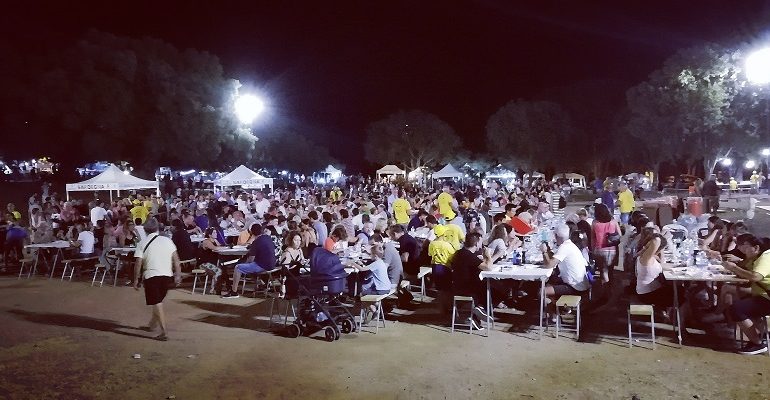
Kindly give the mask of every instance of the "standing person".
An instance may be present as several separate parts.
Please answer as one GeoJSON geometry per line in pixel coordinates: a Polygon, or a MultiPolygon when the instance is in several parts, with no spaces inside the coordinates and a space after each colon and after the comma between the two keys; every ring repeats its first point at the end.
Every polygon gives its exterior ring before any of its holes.
{"type": "Polygon", "coordinates": [[[604,189],[601,193],[601,204],[604,204],[608,208],[610,215],[614,215],[616,197],[612,190],[612,187],[610,183],[604,184],[604,189]]]}
{"type": "Polygon", "coordinates": [[[705,182],[701,190],[701,193],[704,198],[705,202],[705,207],[708,213],[712,214],[716,214],[719,206],[719,194],[721,189],[717,185],[715,176],[711,175],[708,181],[705,182]]]}
{"type": "Polygon", "coordinates": [[[134,253],[136,260],[134,270],[133,288],[138,291],[138,283],[140,272],[143,272],[143,282],[146,304],[153,307],[151,320],[145,330],[152,332],[159,326],[162,332],[154,339],[162,341],[168,341],[168,331],[162,303],[172,282],[178,286],[181,282],[181,266],[176,247],[171,239],[158,234],[159,224],[156,218],[150,217],[144,225],[145,231],[148,235],[146,239],[139,243],[134,253]]]}
{"type": "Polygon", "coordinates": [[[437,201],[439,212],[444,220],[448,222],[452,220],[456,217],[455,209],[457,208],[456,202],[450,192],[451,186],[445,183],[442,188],[442,193],[438,195],[437,201]]]}
{"type": "Polygon", "coordinates": [[[591,229],[590,241],[594,259],[596,260],[597,267],[601,272],[602,280],[605,284],[610,281],[610,272],[614,270],[613,266],[617,257],[617,247],[608,243],[607,234],[621,234],[620,228],[617,222],[612,217],[607,208],[604,204],[597,204],[595,207],[595,218],[592,224],[591,229]]]}
{"type": "Polygon", "coordinates": [[[397,190],[397,197],[392,203],[389,207],[392,212],[397,224],[404,226],[410,223],[410,216],[411,206],[408,201],[404,198],[404,194],[403,190],[397,190]]]}
{"type": "Polygon", "coordinates": [[[620,213],[621,224],[627,225],[628,224],[631,212],[633,211],[635,206],[634,201],[634,195],[629,189],[626,183],[620,183],[620,190],[618,194],[618,206],[620,213]]]}

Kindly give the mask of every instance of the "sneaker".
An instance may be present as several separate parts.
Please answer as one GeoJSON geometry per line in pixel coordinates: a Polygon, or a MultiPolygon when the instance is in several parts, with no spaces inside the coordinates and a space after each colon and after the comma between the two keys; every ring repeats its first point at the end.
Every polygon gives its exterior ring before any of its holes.
{"type": "Polygon", "coordinates": [[[484,320],[491,319],[487,313],[485,308],[484,308],[480,306],[476,306],[473,310],[473,314],[479,318],[484,320]]]}
{"type": "Polygon", "coordinates": [[[228,299],[231,298],[238,298],[240,297],[238,293],[237,292],[229,291],[229,292],[223,295],[222,294],[222,298],[228,299]]]}
{"type": "Polygon", "coordinates": [[[768,350],[766,343],[756,344],[749,342],[742,348],[738,351],[739,354],[750,355],[755,355],[760,354],[768,350]]]}

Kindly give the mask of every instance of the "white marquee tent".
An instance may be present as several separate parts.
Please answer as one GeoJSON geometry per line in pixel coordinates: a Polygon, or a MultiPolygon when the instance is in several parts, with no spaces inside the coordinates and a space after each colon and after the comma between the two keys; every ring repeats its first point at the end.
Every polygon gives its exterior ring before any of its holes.
{"type": "Polygon", "coordinates": [[[255,172],[243,165],[241,165],[228,174],[215,181],[213,185],[222,187],[239,186],[247,189],[256,188],[261,188],[269,186],[272,190],[273,184],[273,179],[264,177],[255,172]]]}
{"type": "Polygon", "coordinates": [[[389,164],[376,171],[378,177],[389,175],[401,175],[406,176],[406,171],[402,170],[396,166],[391,164],[389,164]]]}
{"type": "Polygon", "coordinates": [[[118,191],[118,196],[121,190],[144,189],[155,189],[159,195],[159,185],[157,181],[153,180],[146,180],[129,175],[113,164],[110,164],[103,172],[96,176],[85,181],[66,185],[67,198],[69,201],[69,193],[77,191],[110,191],[110,200],[112,200],[112,190],[118,191]]]}
{"type": "Polygon", "coordinates": [[[330,183],[335,182],[342,177],[342,171],[338,169],[331,165],[328,165],[325,169],[319,172],[314,173],[314,180],[318,182],[320,178],[324,181],[319,183],[330,183]]]}
{"type": "Polygon", "coordinates": [[[450,178],[460,178],[464,177],[464,173],[460,172],[454,167],[450,164],[448,164],[440,170],[432,174],[433,179],[450,178]]]}
{"type": "Polygon", "coordinates": [[[574,187],[586,188],[585,176],[575,173],[562,173],[554,175],[553,180],[555,181],[561,178],[565,179],[574,187]]]}

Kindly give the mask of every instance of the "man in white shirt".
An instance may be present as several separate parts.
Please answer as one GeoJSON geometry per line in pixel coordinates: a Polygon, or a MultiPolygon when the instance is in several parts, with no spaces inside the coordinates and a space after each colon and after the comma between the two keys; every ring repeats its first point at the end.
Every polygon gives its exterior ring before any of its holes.
{"type": "Polygon", "coordinates": [[[72,242],[71,241],[71,245],[79,249],[79,257],[83,258],[92,256],[94,252],[95,238],[92,232],[82,223],[76,223],[75,228],[78,234],[76,241],[72,242]]]}
{"type": "Polygon", "coordinates": [[[106,217],[107,213],[106,209],[104,207],[104,202],[100,202],[97,206],[91,209],[90,213],[91,225],[96,226],[99,220],[103,220],[106,217]]]}
{"type": "Polygon", "coordinates": [[[256,217],[261,220],[266,212],[267,212],[271,205],[270,201],[264,198],[264,194],[260,191],[256,191],[254,194],[255,198],[253,204],[255,211],[256,217]]]}
{"type": "Polygon", "coordinates": [[[544,267],[550,268],[559,267],[559,275],[557,280],[552,277],[552,282],[545,286],[545,295],[553,300],[562,295],[579,295],[588,290],[590,284],[586,276],[586,270],[587,262],[578,246],[570,240],[570,230],[568,225],[564,224],[557,227],[555,231],[556,240],[558,247],[552,258],[548,253],[546,244],[541,244],[541,250],[543,253],[544,267]]]}
{"type": "Polygon", "coordinates": [[[133,287],[137,291],[140,272],[143,272],[143,283],[147,305],[153,306],[152,317],[148,325],[142,329],[153,332],[159,324],[162,333],[154,338],[163,342],[168,340],[168,333],[162,303],[172,282],[178,286],[181,282],[181,266],[176,247],[171,239],[158,234],[159,222],[151,216],[144,225],[144,229],[148,234],[147,238],[139,243],[134,253],[135,260],[133,287]]]}

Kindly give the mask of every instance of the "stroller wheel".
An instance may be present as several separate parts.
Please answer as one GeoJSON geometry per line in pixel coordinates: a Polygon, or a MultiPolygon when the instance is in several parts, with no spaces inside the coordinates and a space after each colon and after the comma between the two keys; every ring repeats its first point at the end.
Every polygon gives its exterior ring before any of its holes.
{"type": "Polygon", "coordinates": [[[336,332],[334,328],[330,326],[328,326],[324,328],[324,332],[326,340],[330,342],[333,342],[337,336],[336,332]]]}
{"type": "Polygon", "coordinates": [[[348,318],[345,319],[341,321],[341,332],[347,334],[352,332],[354,327],[354,321],[348,318]]]}
{"type": "Polygon", "coordinates": [[[286,332],[288,337],[295,338],[301,336],[302,332],[302,331],[301,327],[297,324],[292,324],[288,326],[287,327],[286,332]]]}

